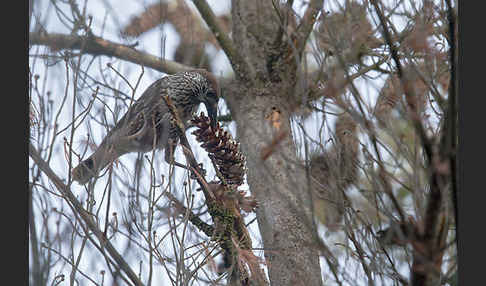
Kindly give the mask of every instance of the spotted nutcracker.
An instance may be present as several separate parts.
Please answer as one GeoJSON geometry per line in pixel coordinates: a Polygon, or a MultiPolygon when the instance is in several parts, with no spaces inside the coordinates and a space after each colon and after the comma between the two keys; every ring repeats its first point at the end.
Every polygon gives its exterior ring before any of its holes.
{"type": "Polygon", "coordinates": [[[211,121],[211,126],[216,127],[217,107],[219,96],[219,91],[216,79],[212,74],[204,70],[195,70],[187,72],[181,72],[166,76],[156,81],[148,87],[138,100],[131,105],[125,114],[108,133],[96,150],[90,157],[83,161],[72,171],[73,179],[81,184],[85,184],[105,167],[122,155],[133,152],[147,152],[155,149],[165,149],[165,160],[169,163],[179,137],[178,129],[174,124],[175,122],[163,97],[168,96],[176,109],[180,119],[186,127],[200,103],[204,103],[211,121]]]}

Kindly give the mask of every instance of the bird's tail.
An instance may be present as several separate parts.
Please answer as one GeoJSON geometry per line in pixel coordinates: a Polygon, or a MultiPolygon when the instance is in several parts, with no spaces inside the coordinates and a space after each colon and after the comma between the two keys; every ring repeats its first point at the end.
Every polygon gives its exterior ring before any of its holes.
{"type": "Polygon", "coordinates": [[[101,144],[93,154],[88,158],[79,163],[72,171],[72,175],[74,180],[81,184],[85,184],[92,178],[98,175],[101,170],[111,163],[120,156],[115,150],[106,144],[101,144]]]}

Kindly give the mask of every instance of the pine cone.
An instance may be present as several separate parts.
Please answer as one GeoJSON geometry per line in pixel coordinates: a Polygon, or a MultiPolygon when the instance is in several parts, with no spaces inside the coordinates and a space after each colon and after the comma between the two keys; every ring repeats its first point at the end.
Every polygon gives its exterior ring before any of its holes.
{"type": "Polygon", "coordinates": [[[239,186],[243,184],[246,171],[245,163],[247,158],[239,151],[239,144],[232,139],[230,134],[222,129],[218,122],[216,128],[210,127],[210,118],[207,117],[201,112],[200,116],[196,116],[190,121],[198,128],[193,133],[196,137],[197,141],[204,143],[201,146],[209,153],[209,157],[215,162],[218,167],[218,170],[222,175],[227,185],[232,185],[239,186]]]}

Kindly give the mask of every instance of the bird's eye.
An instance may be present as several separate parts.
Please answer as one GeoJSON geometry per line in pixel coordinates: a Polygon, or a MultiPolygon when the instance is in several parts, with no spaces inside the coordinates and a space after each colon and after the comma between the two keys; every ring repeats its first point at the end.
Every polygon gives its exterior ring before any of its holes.
{"type": "Polygon", "coordinates": [[[93,160],[90,158],[89,158],[83,162],[86,166],[87,167],[90,169],[92,169],[94,164],[93,165],[93,160]]]}

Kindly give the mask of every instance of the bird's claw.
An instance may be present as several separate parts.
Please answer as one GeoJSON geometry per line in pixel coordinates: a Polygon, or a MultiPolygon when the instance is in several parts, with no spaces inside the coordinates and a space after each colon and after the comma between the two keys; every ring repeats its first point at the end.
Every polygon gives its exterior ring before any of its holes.
{"type": "MultiPolygon", "coordinates": [[[[200,163],[199,162],[198,167],[196,171],[200,176],[205,177],[206,175],[206,170],[204,168],[202,163],[200,163]]],[[[190,176],[191,179],[196,180],[198,176],[193,172],[192,172],[190,176]]]]}

